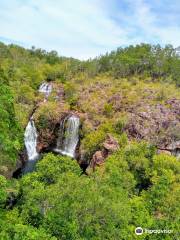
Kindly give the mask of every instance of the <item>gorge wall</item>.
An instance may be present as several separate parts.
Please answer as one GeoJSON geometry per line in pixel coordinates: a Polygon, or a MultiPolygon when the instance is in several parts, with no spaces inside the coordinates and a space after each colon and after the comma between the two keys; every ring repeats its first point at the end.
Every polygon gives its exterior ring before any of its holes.
{"type": "MultiPolygon", "coordinates": [[[[31,171],[40,155],[46,152],[52,152],[69,156],[78,160],[80,164],[92,169],[103,164],[108,155],[119,148],[119,143],[114,134],[109,129],[105,130],[105,138],[101,140],[101,144],[87,157],[86,153],[87,149],[83,147],[83,142],[87,137],[89,133],[98,132],[102,123],[94,120],[94,113],[100,116],[106,116],[106,121],[111,123],[109,116],[96,105],[101,104],[106,94],[105,89],[108,93],[109,84],[104,85],[100,88],[96,86],[89,92],[78,89],[80,95],[77,103],[78,111],[68,107],[64,86],[51,82],[43,82],[40,86],[38,91],[41,97],[31,117],[25,130],[25,143],[27,156],[24,172],[31,171]],[[94,92],[104,97],[94,105],[93,113],[91,110],[86,112],[80,107],[84,100],[84,91],[89,101],[93,104],[91,96],[94,92]],[[79,128],[82,124],[82,130],[79,128]]],[[[121,131],[127,134],[129,140],[137,139],[137,141],[144,140],[157,147],[159,153],[173,154],[179,157],[180,143],[179,139],[180,127],[180,100],[175,98],[167,99],[164,103],[152,104],[147,104],[146,99],[141,99],[131,104],[127,104],[126,96],[123,97],[121,92],[113,93],[108,97],[107,101],[110,106],[113,113],[114,125],[119,119],[118,113],[126,112],[126,121],[122,126],[121,131]]],[[[148,92],[147,98],[154,99],[152,89],[151,96],[148,92]]],[[[87,172],[92,171],[87,169],[87,172]]]]}

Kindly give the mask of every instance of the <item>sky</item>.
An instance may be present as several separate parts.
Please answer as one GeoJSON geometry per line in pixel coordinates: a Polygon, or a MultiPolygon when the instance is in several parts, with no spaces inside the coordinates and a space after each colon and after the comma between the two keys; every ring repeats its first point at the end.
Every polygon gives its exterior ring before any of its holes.
{"type": "Polygon", "coordinates": [[[33,46],[44,49],[48,51],[55,50],[61,55],[81,59],[86,59],[95,57],[115,49],[121,46],[127,46],[131,44],[146,43],[156,44],[158,43],[162,45],[171,44],[175,47],[180,46],[180,0],[10,0],[0,0],[0,41],[7,43],[14,43],[29,48],[33,46]]]}

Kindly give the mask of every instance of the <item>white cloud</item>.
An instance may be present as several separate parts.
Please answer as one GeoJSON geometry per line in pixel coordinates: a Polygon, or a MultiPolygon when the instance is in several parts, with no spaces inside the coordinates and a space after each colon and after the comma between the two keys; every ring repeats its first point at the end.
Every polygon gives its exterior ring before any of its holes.
{"type": "MultiPolygon", "coordinates": [[[[141,36],[142,41],[148,41],[154,43],[167,44],[171,44],[175,46],[179,46],[180,44],[180,26],[176,23],[179,23],[180,19],[180,18],[175,17],[174,13],[170,12],[165,14],[161,12],[161,9],[158,9],[155,13],[153,10],[153,6],[155,5],[151,5],[151,1],[147,1],[143,0],[127,0],[129,7],[133,9],[134,14],[129,17],[128,22],[128,24],[133,26],[134,28],[139,29],[139,33],[141,36]],[[173,19],[174,21],[172,22],[168,21],[169,19],[173,19]],[[166,16],[166,18],[162,19],[162,18],[166,16]]],[[[163,1],[159,1],[160,6],[162,7],[163,1]]],[[[168,10],[168,3],[166,0],[166,7],[168,10]]],[[[179,6],[180,8],[180,2],[177,2],[177,7],[179,6]]]]}
{"type": "Polygon", "coordinates": [[[126,42],[126,34],[124,30],[110,19],[106,13],[102,11],[101,5],[102,1],[86,1],[80,0],[72,1],[68,0],[56,1],[36,1],[32,0],[25,4],[15,4],[16,1],[6,9],[1,8],[0,13],[1,20],[0,25],[1,32],[0,35],[18,41],[26,42],[28,46],[33,45],[48,49],[55,49],[64,55],[85,58],[92,56],[95,56],[101,53],[116,47],[126,42]]]}
{"type": "Polygon", "coordinates": [[[50,50],[55,49],[61,54],[67,56],[71,56],[83,59],[93,57],[122,45],[135,44],[139,42],[150,42],[171,43],[177,45],[180,38],[180,31],[178,25],[174,24],[169,24],[166,28],[157,25],[158,19],[157,12],[152,11],[152,5],[144,0],[124,0],[120,1],[128,8],[128,11],[119,4],[119,0],[50,0],[14,0],[10,1],[4,0],[0,0],[0,36],[16,41],[25,43],[29,47],[33,45],[50,50]]]}

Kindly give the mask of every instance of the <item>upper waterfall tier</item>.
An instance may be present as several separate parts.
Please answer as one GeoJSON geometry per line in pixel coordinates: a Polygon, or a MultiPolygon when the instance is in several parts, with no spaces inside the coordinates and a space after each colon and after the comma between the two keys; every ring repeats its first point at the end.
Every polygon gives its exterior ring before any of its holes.
{"type": "Polygon", "coordinates": [[[45,82],[41,84],[39,88],[39,92],[44,93],[45,96],[47,97],[51,94],[52,90],[52,84],[51,83],[47,83],[45,82]]]}

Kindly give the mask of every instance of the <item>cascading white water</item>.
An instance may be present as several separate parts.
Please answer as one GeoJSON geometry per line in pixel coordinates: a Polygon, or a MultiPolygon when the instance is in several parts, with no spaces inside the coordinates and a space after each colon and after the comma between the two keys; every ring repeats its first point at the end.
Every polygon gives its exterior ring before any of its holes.
{"type": "Polygon", "coordinates": [[[29,121],[27,126],[25,130],[24,137],[25,146],[27,151],[28,159],[29,161],[37,159],[38,155],[36,148],[37,146],[37,135],[38,137],[35,125],[33,120],[31,118],[30,121],[29,121]]]}
{"type": "Polygon", "coordinates": [[[75,156],[75,152],[79,139],[79,128],[80,122],[78,117],[73,115],[71,116],[66,118],[61,122],[60,127],[59,133],[59,137],[57,141],[57,147],[55,150],[55,151],[60,153],[74,158],[75,156]]]}
{"type": "Polygon", "coordinates": [[[25,130],[24,137],[25,146],[27,151],[28,159],[25,166],[22,171],[23,174],[34,171],[35,165],[39,157],[39,155],[36,149],[37,145],[37,133],[35,125],[33,119],[31,118],[25,130]]]}
{"type": "Polygon", "coordinates": [[[39,88],[39,92],[44,93],[45,96],[48,97],[52,91],[52,87],[51,83],[45,83],[45,82],[41,84],[39,88]]]}

